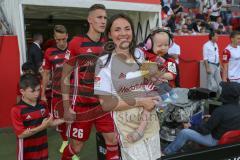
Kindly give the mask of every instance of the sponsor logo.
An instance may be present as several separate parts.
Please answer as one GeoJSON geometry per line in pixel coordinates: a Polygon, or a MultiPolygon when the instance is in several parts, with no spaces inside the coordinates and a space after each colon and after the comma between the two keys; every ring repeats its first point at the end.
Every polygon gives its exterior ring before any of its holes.
{"type": "Polygon", "coordinates": [[[42,116],[44,116],[46,111],[46,109],[41,109],[40,112],[42,116]]]}
{"type": "Polygon", "coordinates": [[[28,120],[32,118],[29,114],[26,118],[26,120],[28,120]]]}
{"type": "Polygon", "coordinates": [[[122,73],[121,73],[118,78],[121,79],[125,79],[126,78],[126,74],[122,73]]]}

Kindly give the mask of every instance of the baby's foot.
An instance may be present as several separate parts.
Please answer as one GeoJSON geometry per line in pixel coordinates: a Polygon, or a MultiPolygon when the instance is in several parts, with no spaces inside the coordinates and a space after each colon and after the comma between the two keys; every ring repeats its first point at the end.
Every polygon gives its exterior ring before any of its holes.
{"type": "Polygon", "coordinates": [[[128,134],[127,137],[127,141],[131,143],[133,143],[139,140],[143,137],[144,133],[137,130],[136,130],[133,132],[128,134]]]}

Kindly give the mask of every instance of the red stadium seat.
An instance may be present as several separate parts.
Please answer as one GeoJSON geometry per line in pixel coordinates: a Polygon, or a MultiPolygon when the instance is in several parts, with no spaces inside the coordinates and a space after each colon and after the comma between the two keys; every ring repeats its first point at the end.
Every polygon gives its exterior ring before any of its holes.
{"type": "Polygon", "coordinates": [[[234,131],[229,131],[224,134],[221,138],[218,143],[220,145],[233,143],[238,142],[240,142],[240,130],[232,130],[234,131]]]}

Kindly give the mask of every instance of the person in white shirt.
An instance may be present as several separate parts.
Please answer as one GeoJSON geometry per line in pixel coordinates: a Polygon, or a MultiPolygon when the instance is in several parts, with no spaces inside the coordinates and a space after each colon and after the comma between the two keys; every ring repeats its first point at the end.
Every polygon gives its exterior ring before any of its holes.
{"type": "Polygon", "coordinates": [[[211,32],[209,35],[209,41],[204,44],[203,49],[203,58],[207,74],[207,79],[208,85],[207,83],[207,88],[213,91],[220,93],[221,91],[220,85],[219,85],[222,80],[221,77],[220,72],[219,53],[218,45],[217,44],[218,36],[216,32],[211,32]]]}
{"type": "Polygon", "coordinates": [[[112,111],[112,115],[114,120],[115,126],[118,133],[120,142],[121,154],[123,160],[155,160],[161,157],[159,129],[159,123],[156,112],[154,108],[158,98],[153,96],[149,97],[144,96],[145,94],[145,85],[143,81],[143,77],[138,74],[140,66],[140,61],[144,55],[140,52],[136,52],[134,32],[134,27],[131,19],[127,16],[123,14],[118,14],[111,17],[108,22],[105,33],[106,32],[108,42],[105,47],[106,54],[99,59],[96,66],[95,71],[94,93],[99,96],[101,105],[105,111],[112,111]],[[148,110],[151,118],[149,119],[147,128],[144,131],[144,136],[137,141],[132,143],[127,141],[127,135],[135,131],[139,125],[141,120],[140,118],[143,111],[143,109],[148,110]]]}
{"type": "Polygon", "coordinates": [[[177,75],[175,81],[175,83],[176,87],[180,87],[180,79],[179,68],[178,64],[179,66],[179,58],[181,51],[180,46],[174,42],[174,38],[172,37],[173,38],[173,42],[169,49],[168,50],[168,54],[174,58],[177,64],[177,75]]]}
{"type": "Polygon", "coordinates": [[[230,35],[231,43],[227,46],[223,52],[223,81],[228,81],[228,80],[232,82],[236,82],[240,83],[240,32],[236,31],[233,31],[230,35]]]}
{"type": "Polygon", "coordinates": [[[168,51],[168,54],[172,56],[173,56],[176,61],[177,64],[179,64],[179,58],[181,51],[180,46],[175,42],[173,42],[168,51]]]}
{"type": "Polygon", "coordinates": [[[220,15],[220,12],[222,7],[222,3],[223,2],[219,1],[211,7],[211,12],[210,17],[211,21],[215,21],[216,23],[217,17],[221,16],[220,15]]]}

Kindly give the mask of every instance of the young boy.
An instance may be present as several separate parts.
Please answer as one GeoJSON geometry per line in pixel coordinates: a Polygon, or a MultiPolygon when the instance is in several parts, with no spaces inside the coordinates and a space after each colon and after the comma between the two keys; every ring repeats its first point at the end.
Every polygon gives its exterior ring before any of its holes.
{"type": "Polygon", "coordinates": [[[11,118],[15,134],[17,135],[18,148],[17,150],[18,160],[23,160],[27,159],[32,160],[44,160],[48,159],[48,149],[47,136],[47,132],[46,127],[58,125],[64,122],[64,120],[60,119],[53,120],[53,117],[49,113],[45,105],[38,102],[38,98],[40,93],[40,82],[39,78],[35,75],[31,74],[25,74],[20,77],[19,85],[21,94],[22,94],[21,101],[11,109],[11,118]]]}
{"type": "MultiPolygon", "coordinates": [[[[164,103],[170,103],[172,98],[173,99],[177,98],[177,96],[169,85],[169,83],[173,82],[176,76],[176,62],[171,58],[167,56],[167,54],[170,44],[170,38],[169,34],[165,31],[160,30],[156,30],[159,32],[154,32],[154,31],[150,34],[152,42],[151,50],[150,48],[143,48],[142,51],[143,51],[145,55],[145,59],[150,61],[144,61],[146,62],[142,64],[141,68],[144,78],[148,78],[148,81],[152,81],[155,85],[156,90],[159,95],[164,103]]],[[[143,136],[144,131],[147,125],[147,121],[149,120],[150,116],[150,112],[146,111],[148,110],[143,110],[139,127],[133,132],[128,134],[127,138],[129,142],[135,142],[142,138],[143,136]]],[[[161,103],[161,101],[159,105],[163,105],[161,103]]]]}
{"type": "MultiPolygon", "coordinates": [[[[27,74],[36,74],[34,65],[30,62],[26,62],[22,65],[21,70],[22,68],[22,75],[27,74]]],[[[19,87],[19,85],[18,83],[16,92],[17,96],[17,103],[19,103],[21,99],[21,95],[19,87]]]]}

